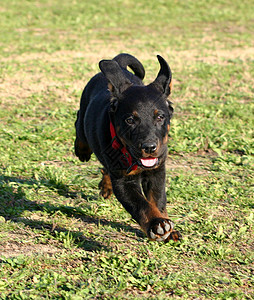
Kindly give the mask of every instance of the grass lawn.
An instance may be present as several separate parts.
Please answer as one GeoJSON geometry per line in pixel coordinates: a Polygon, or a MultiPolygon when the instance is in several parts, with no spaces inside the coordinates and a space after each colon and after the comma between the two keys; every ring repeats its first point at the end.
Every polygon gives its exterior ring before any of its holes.
{"type": "Polygon", "coordinates": [[[234,0],[139,1],[129,0],[124,1],[30,0],[0,0],[0,204],[0,299],[254,299],[254,235],[253,231],[254,213],[253,186],[254,180],[253,163],[254,146],[253,141],[254,45],[253,41],[254,23],[253,1],[234,0]],[[183,236],[182,242],[165,244],[148,241],[137,225],[114,197],[107,201],[99,196],[100,166],[95,157],[84,165],[74,155],[74,123],[81,93],[86,83],[98,70],[98,62],[104,58],[112,58],[120,52],[126,52],[135,56],[144,64],[146,71],[145,83],[152,82],[160,68],[155,55],[159,54],[167,60],[173,72],[173,91],[171,97],[175,111],[169,139],[167,169],[167,206],[170,217],[183,236]]]}

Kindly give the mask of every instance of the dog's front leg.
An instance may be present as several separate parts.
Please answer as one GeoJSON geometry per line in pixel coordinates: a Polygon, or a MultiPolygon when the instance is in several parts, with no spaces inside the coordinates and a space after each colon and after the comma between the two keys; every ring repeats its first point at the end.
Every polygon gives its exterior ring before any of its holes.
{"type": "Polygon", "coordinates": [[[158,168],[151,171],[143,172],[142,175],[142,186],[144,194],[150,205],[158,208],[162,215],[163,219],[159,218],[151,219],[148,230],[148,235],[150,232],[150,237],[155,240],[162,240],[167,241],[171,239],[177,242],[181,238],[181,234],[177,231],[173,230],[173,222],[169,220],[168,215],[166,208],[167,199],[165,189],[165,180],[166,174],[164,165],[158,168]],[[169,229],[168,223],[171,225],[169,229]]]}
{"type": "Polygon", "coordinates": [[[119,201],[124,207],[139,224],[149,239],[159,241],[164,241],[166,242],[171,239],[178,240],[178,235],[176,236],[173,227],[173,223],[167,218],[167,214],[159,210],[157,206],[155,201],[151,201],[148,199],[146,199],[142,193],[140,185],[140,180],[135,176],[125,177],[118,179],[111,177],[112,184],[114,193],[119,201]]]}

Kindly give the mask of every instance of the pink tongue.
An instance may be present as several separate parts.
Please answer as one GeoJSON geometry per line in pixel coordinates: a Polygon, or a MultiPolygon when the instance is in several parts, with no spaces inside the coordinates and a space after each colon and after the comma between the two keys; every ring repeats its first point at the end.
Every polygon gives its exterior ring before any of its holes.
{"type": "Polygon", "coordinates": [[[142,158],[141,161],[142,165],[146,167],[152,167],[157,163],[158,159],[159,158],[142,158]]]}

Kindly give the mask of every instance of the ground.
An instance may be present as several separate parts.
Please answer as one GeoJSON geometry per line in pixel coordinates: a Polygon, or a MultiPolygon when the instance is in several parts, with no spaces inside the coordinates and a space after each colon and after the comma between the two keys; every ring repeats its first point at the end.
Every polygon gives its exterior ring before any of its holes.
{"type": "Polygon", "coordinates": [[[0,155],[0,299],[135,299],[139,298],[164,299],[253,299],[253,285],[254,281],[253,256],[254,241],[253,230],[253,96],[254,76],[253,15],[251,2],[233,1],[189,1],[169,3],[165,1],[136,2],[131,0],[121,3],[100,2],[52,1],[43,0],[2,3],[0,7],[1,19],[0,100],[1,106],[0,155]],[[159,69],[156,55],[160,54],[167,60],[173,72],[173,91],[171,97],[175,111],[170,132],[167,167],[167,207],[170,217],[184,237],[180,243],[153,243],[148,240],[114,197],[107,201],[99,196],[100,166],[95,157],[83,165],[74,155],[74,123],[81,93],[86,83],[98,70],[98,62],[104,58],[111,58],[121,52],[134,54],[143,63],[146,70],[145,84],[153,81],[159,69]]]}

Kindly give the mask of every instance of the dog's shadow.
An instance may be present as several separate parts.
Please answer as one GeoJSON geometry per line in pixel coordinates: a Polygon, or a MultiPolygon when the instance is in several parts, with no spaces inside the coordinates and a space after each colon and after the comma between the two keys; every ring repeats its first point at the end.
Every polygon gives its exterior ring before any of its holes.
{"type": "MultiPolygon", "coordinates": [[[[39,181],[35,179],[21,179],[17,177],[12,177],[0,175],[0,199],[1,203],[0,208],[0,216],[3,216],[7,220],[14,222],[21,222],[33,229],[44,230],[50,231],[51,235],[58,235],[62,232],[71,235],[72,239],[76,246],[88,251],[93,251],[101,249],[109,251],[109,247],[82,234],[82,232],[76,231],[71,231],[63,227],[55,226],[51,222],[47,222],[39,220],[33,220],[23,217],[22,215],[24,211],[40,211],[49,213],[51,215],[58,211],[62,212],[65,216],[72,218],[76,218],[87,224],[92,224],[96,226],[110,226],[118,231],[133,232],[140,237],[144,235],[141,231],[130,226],[119,222],[112,221],[102,218],[97,218],[84,213],[82,209],[70,206],[61,205],[57,206],[53,205],[48,202],[44,203],[39,203],[27,199],[21,187],[16,188],[17,184],[13,186],[8,183],[15,183],[23,184],[27,186],[41,185],[46,183],[47,187],[51,188],[58,192],[59,195],[66,196],[74,198],[77,197],[77,193],[69,190],[67,186],[60,187],[52,181],[41,180],[39,181]]],[[[87,197],[83,192],[82,197],[85,201],[87,197]]]]}

